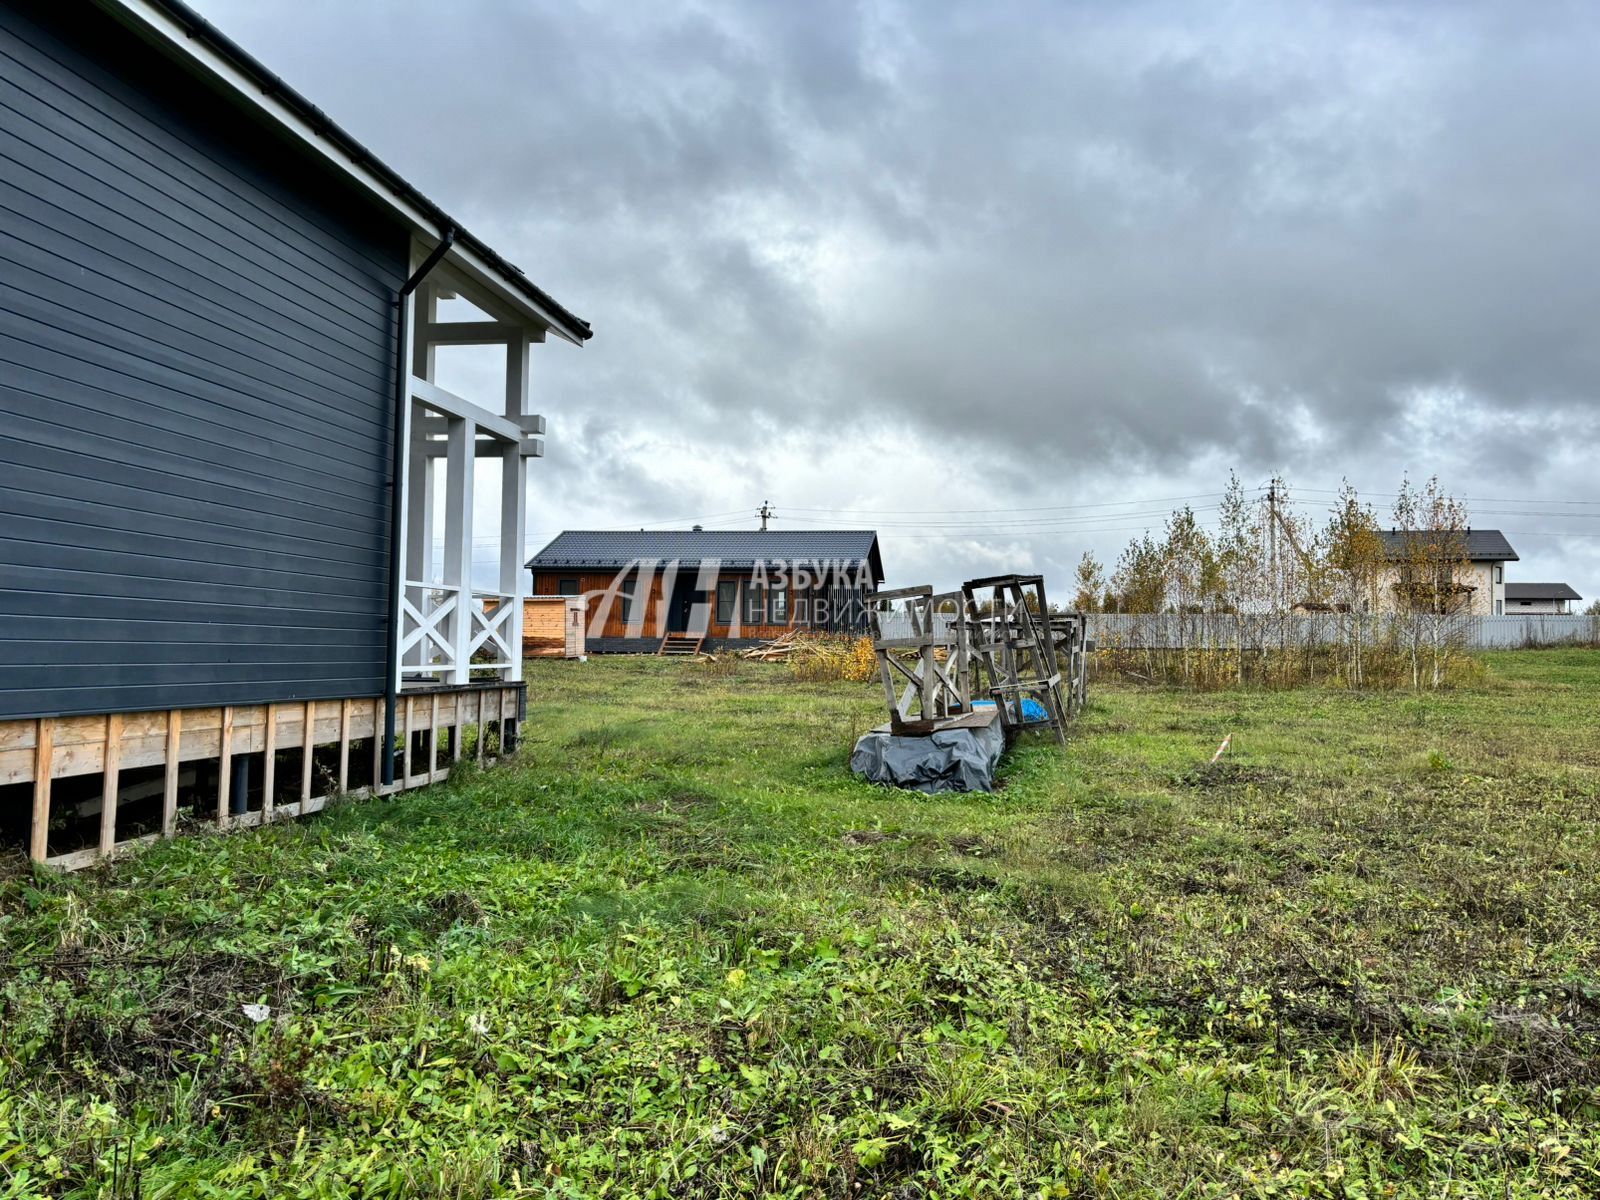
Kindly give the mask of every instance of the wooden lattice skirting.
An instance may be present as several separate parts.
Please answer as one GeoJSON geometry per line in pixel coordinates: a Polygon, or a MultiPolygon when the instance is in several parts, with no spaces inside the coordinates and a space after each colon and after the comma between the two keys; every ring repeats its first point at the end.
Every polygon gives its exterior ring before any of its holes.
{"type": "Polygon", "coordinates": [[[476,727],[476,760],[485,762],[486,730],[495,730],[499,747],[514,748],[515,728],[523,709],[523,685],[497,684],[429,687],[402,693],[396,717],[397,740],[394,785],[380,786],[384,699],[369,697],[0,721],[0,786],[34,784],[28,853],[33,860],[68,871],[81,868],[176,832],[180,776],[185,763],[217,762],[215,796],[207,796],[208,817],[221,829],[243,828],[316,812],[349,789],[352,741],[370,739],[373,786],[347,792],[351,796],[388,794],[443,781],[462,754],[465,729],[476,727]],[[99,842],[86,849],[55,855],[48,854],[52,786],[58,779],[102,775],[99,842]],[[117,835],[118,779],[122,771],[164,766],[161,832],[119,840],[117,835]],[[231,811],[232,757],[262,753],[262,808],[240,813],[231,811]],[[302,748],[296,802],[274,804],[276,751],[302,748]],[[313,752],[323,746],[337,746],[337,769],[333,789],[312,794],[327,783],[313,779],[313,752]],[[437,766],[441,731],[450,730],[450,765],[437,766]],[[426,734],[419,754],[416,734],[426,734]]]}

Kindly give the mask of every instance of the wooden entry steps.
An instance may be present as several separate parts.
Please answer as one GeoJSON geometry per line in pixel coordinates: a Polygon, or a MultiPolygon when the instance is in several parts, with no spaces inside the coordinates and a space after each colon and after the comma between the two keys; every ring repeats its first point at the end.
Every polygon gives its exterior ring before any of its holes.
{"type": "Polygon", "coordinates": [[[683,632],[666,634],[657,651],[657,656],[694,657],[700,655],[707,636],[703,633],[694,633],[683,632]]]}
{"type": "Polygon", "coordinates": [[[219,829],[246,828],[289,816],[310,815],[340,796],[387,795],[444,781],[462,754],[463,730],[476,727],[476,761],[487,765],[485,730],[493,728],[504,740],[507,722],[521,720],[523,686],[492,685],[430,687],[401,693],[396,719],[395,783],[348,790],[352,740],[371,739],[371,779],[380,780],[384,701],[369,697],[0,721],[0,786],[33,783],[29,857],[48,866],[73,871],[175,833],[181,768],[186,764],[216,761],[218,781],[210,816],[219,829]],[[48,854],[52,783],[63,778],[102,775],[99,844],[65,854],[48,854]],[[122,771],[163,766],[161,832],[117,839],[118,779],[122,771]],[[337,746],[336,766],[331,778],[314,779],[312,754],[302,753],[296,802],[276,805],[275,751],[337,746]],[[241,813],[230,811],[231,758],[262,752],[262,809],[241,813]],[[440,731],[450,729],[451,763],[437,766],[440,731]],[[426,747],[413,754],[414,735],[422,735],[426,747]]]}

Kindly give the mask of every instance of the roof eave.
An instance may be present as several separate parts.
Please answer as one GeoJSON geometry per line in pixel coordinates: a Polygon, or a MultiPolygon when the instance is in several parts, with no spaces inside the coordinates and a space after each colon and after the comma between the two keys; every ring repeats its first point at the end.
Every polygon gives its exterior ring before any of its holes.
{"type": "Polygon", "coordinates": [[[578,346],[592,336],[592,328],[528,280],[522,272],[469,232],[264,65],[180,0],[95,0],[103,9],[193,70],[227,88],[254,109],[270,119],[401,217],[421,239],[435,245],[447,227],[456,229],[456,240],[446,260],[535,324],[578,346]]]}

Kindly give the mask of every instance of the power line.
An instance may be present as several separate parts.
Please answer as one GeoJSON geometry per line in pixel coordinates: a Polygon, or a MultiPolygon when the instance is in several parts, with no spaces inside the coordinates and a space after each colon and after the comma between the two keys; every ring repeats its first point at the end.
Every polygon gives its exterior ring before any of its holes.
{"type": "Polygon", "coordinates": [[[1092,508],[1127,507],[1176,502],[1185,500],[1214,498],[1224,496],[1226,492],[1209,492],[1184,496],[1153,497],[1120,501],[1032,507],[1016,507],[985,509],[966,508],[897,510],[832,508],[811,506],[782,506],[786,512],[811,512],[867,516],[924,515],[947,515],[998,513],[1047,512],[1092,508]]]}

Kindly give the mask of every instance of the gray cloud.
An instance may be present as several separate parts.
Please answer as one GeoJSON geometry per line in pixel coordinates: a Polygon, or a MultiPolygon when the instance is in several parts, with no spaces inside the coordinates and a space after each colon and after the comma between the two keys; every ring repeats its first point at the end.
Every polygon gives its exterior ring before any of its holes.
{"type": "MultiPolygon", "coordinates": [[[[872,448],[947,466],[935,507],[1065,504],[1216,489],[1229,466],[1251,481],[1279,469],[1317,488],[1345,477],[1386,492],[1406,469],[1472,497],[1597,498],[1583,451],[1600,433],[1600,251],[1595,202],[1600,186],[1600,9],[1581,4],[1063,5],[696,3],[593,5],[203,0],[210,16],[598,328],[581,354],[550,346],[536,368],[554,429],[535,526],[646,522],[749,506],[771,493],[781,508],[914,509],[922,472],[871,457],[872,448]],[[978,464],[1002,480],[980,487],[978,464]]],[[[1528,569],[1600,593],[1600,539],[1543,537],[1600,524],[1600,520],[1520,518],[1528,569]]],[[[893,543],[908,572],[957,577],[1007,538],[941,539],[908,530],[893,543]]],[[[1009,552],[1061,571],[1088,545],[1107,553],[1125,534],[1113,527],[1012,541],[1009,552]]]]}

